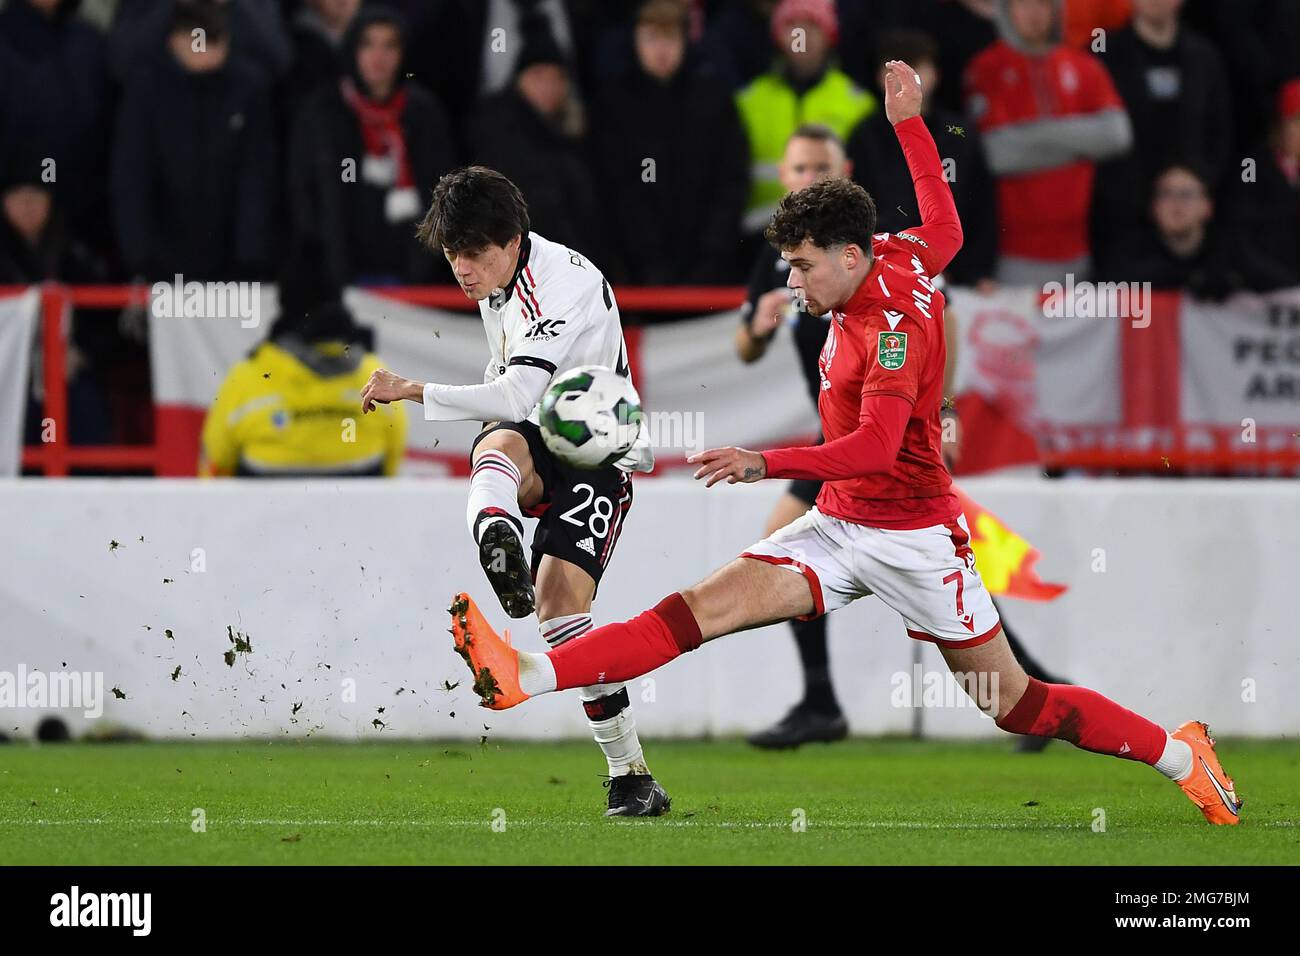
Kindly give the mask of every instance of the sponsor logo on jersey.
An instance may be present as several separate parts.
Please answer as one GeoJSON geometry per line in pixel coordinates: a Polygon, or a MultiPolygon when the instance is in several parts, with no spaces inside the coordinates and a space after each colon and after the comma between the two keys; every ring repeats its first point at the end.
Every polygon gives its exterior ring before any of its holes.
{"type": "Polygon", "coordinates": [[[898,238],[917,244],[924,248],[928,248],[928,244],[923,240],[907,232],[900,232],[894,235],[898,238]]]}
{"type": "Polygon", "coordinates": [[[593,557],[595,557],[595,549],[593,537],[588,537],[576,543],[576,547],[586,552],[593,557]]]}
{"type": "Polygon", "coordinates": [[[878,335],[878,361],[881,367],[887,370],[897,370],[903,367],[906,359],[907,349],[907,333],[892,331],[888,332],[882,331],[878,335]]]}
{"type": "Polygon", "coordinates": [[[549,340],[557,337],[566,320],[562,319],[539,319],[531,325],[525,333],[524,338],[533,341],[549,340]]]}

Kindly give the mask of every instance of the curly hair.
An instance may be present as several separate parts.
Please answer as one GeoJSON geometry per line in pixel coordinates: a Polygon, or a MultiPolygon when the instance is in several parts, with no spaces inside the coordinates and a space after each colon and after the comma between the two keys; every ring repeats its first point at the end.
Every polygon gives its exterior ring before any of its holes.
{"type": "Polygon", "coordinates": [[[449,172],[439,180],[434,190],[432,204],[417,228],[416,238],[440,256],[446,250],[453,252],[475,252],[491,245],[504,246],[517,236],[528,235],[530,223],[526,202],[517,186],[501,173],[484,166],[470,166],[449,172]]]}
{"type": "Polygon", "coordinates": [[[821,249],[853,243],[869,253],[877,217],[875,204],[870,195],[859,185],[845,178],[835,178],[820,181],[784,196],[764,233],[766,240],[779,249],[793,249],[808,240],[821,249]]]}

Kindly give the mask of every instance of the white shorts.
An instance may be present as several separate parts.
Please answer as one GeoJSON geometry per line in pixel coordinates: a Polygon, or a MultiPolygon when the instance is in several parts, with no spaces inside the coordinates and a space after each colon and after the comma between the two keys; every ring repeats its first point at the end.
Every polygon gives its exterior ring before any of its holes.
{"type": "Polygon", "coordinates": [[[811,589],[816,616],[838,609],[861,597],[875,594],[903,617],[909,637],[954,647],[973,647],[995,638],[1001,627],[998,613],[976,569],[964,515],[951,522],[914,530],[889,530],[855,524],[825,515],[815,508],[742,553],[742,557],[765,561],[804,574],[811,589]]]}

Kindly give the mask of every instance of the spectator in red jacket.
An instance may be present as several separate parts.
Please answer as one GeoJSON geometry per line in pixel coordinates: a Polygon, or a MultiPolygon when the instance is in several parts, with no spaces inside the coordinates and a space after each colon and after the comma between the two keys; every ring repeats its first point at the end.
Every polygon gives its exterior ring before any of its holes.
{"type": "Polygon", "coordinates": [[[997,21],[1002,39],[980,53],[970,65],[966,79],[968,106],[981,132],[989,169],[997,179],[1000,243],[997,279],[1010,284],[1037,285],[1072,274],[1079,280],[1091,275],[1089,218],[1096,161],[1127,151],[1133,138],[1128,116],[1104,67],[1088,53],[1065,47],[1060,41],[1060,0],[999,0],[997,21]]]}

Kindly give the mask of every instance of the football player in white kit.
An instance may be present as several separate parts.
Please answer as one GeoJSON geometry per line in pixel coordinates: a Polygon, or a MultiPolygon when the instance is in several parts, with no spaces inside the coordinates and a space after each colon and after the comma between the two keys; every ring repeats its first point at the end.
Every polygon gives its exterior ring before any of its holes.
{"type": "MultiPolygon", "coordinates": [[[[526,202],[517,187],[502,174],[478,165],[450,172],[440,180],[416,236],[435,253],[445,255],[464,294],[478,302],[491,354],[482,384],[452,385],[411,381],[382,368],[373,373],[362,394],[363,411],[401,398],[422,403],[426,421],[478,420],[486,424],[473,445],[467,525],[479,547],[481,564],[506,613],[517,619],[536,612],[543,638],[554,648],[592,629],[591,608],[603,570],[608,564],[632,501],[631,472],[653,469],[653,453],[644,440],[616,464],[593,470],[575,470],[546,449],[538,423],[538,405],[555,375],[581,365],[602,365],[630,375],[619,312],[610,286],[596,266],[579,253],[530,231],[526,202]],[[524,544],[524,514],[538,519],[529,556],[524,544]]],[[[670,809],[671,799],[648,771],[623,684],[600,684],[579,691],[587,718],[610,769],[607,816],[656,816],[670,809]]]]}

